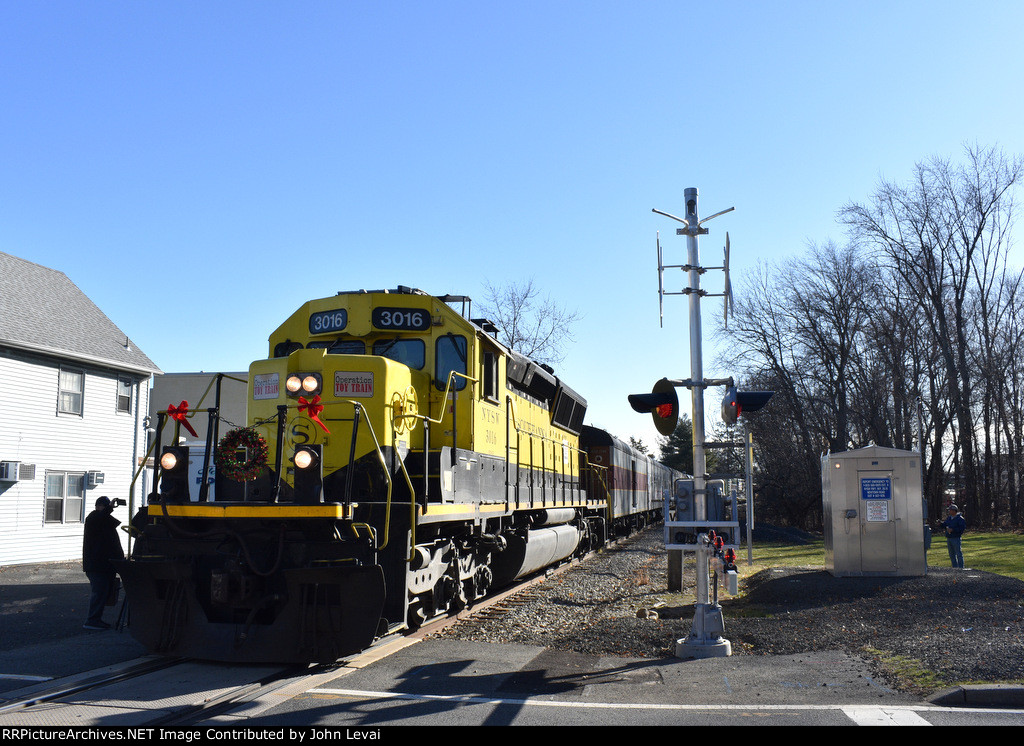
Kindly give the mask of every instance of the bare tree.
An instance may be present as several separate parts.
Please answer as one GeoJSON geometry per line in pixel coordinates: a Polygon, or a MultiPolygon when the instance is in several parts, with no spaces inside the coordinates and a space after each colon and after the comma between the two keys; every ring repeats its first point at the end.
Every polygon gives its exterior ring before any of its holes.
{"type": "Polygon", "coordinates": [[[776,391],[772,404],[749,421],[758,455],[760,495],[767,502],[761,514],[778,517],[794,525],[809,527],[820,499],[819,456],[828,446],[829,438],[823,433],[818,382],[807,373],[816,365],[808,356],[802,334],[806,327],[797,304],[789,302],[795,292],[792,274],[782,267],[762,266],[740,287],[734,317],[730,322],[733,357],[725,363],[741,376],[745,387],[776,391]]]}
{"type": "Polygon", "coordinates": [[[963,497],[971,508],[979,508],[979,464],[975,427],[977,367],[973,352],[980,345],[972,315],[980,298],[985,295],[993,278],[1002,274],[1013,215],[1012,191],[1022,178],[1024,161],[1008,159],[995,149],[968,148],[963,166],[939,158],[917,165],[912,182],[906,186],[883,181],[869,203],[849,203],[839,215],[854,235],[876,247],[896,280],[903,283],[914,293],[944,366],[947,386],[943,394],[948,397],[956,422],[957,464],[963,479],[963,497]]]}
{"type": "Polygon", "coordinates": [[[480,305],[481,311],[499,330],[498,339],[508,347],[538,362],[552,365],[563,361],[565,347],[574,340],[572,328],[581,318],[579,311],[571,311],[542,293],[531,278],[521,283],[511,282],[498,286],[485,282],[486,297],[480,305]]]}

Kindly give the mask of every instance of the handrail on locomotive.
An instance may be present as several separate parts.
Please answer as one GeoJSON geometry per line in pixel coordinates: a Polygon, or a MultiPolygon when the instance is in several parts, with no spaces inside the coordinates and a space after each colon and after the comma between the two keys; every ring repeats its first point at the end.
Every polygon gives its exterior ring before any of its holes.
{"type": "MultiPolygon", "coordinates": [[[[595,488],[600,488],[602,502],[611,499],[606,477],[608,467],[590,463],[589,455],[582,449],[521,428],[516,417],[515,404],[511,396],[506,396],[507,424],[516,435],[514,447],[506,429],[505,483],[519,500],[521,459],[521,438],[525,436],[529,443],[530,463],[534,463],[533,448],[535,441],[540,443],[540,471],[548,472],[545,445],[550,445],[553,454],[559,446],[574,453],[579,460],[581,470],[573,481],[572,459],[562,459],[562,463],[569,463],[568,475],[555,467],[559,460],[552,455],[550,473],[556,477],[564,498],[567,487],[576,484],[581,491],[584,472],[593,474],[595,488]],[[516,472],[514,485],[510,483],[511,450],[516,452],[516,472]]],[[[377,545],[373,527],[366,526],[374,536],[372,543],[378,550],[386,547],[389,539],[393,481],[370,418],[364,415],[366,406],[354,400],[342,400],[323,404],[325,408],[344,404],[352,406],[355,414],[350,418],[328,417],[331,422],[348,421],[352,423],[351,441],[354,447],[360,419],[368,426],[387,486],[385,502],[386,517],[383,527],[384,542],[377,545]]],[[[197,406],[182,413],[191,418],[201,411],[200,407],[215,381],[217,385],[215,406],[206,409],[209,421],[201,471],[198,502],[208,502],[210,464],[220,420],[220,379],[226,377],[242,381],[219,372],[211,381],[197,406]]],[[[396,431],[411,430],[416,426],[404,424],[408,420],[418,421],[424,428],[424,454],[430,451],[429,426],[442,424],[444,415],[432,418],[417,411],[407,411],[407,402],[414,398],[415,389],[410,388],[403,401],[384,405],[392,410],[391,422],[396,431]]],[[[277,475],[270,503],[280,503],[284,439],[280,437],[288,409],[302,407],[297,403],[292,405],[278,405],[275,418],[254,423],[251,427],[256,429],[276,421],[279,436],[275,440],[274,464],[277,475]]],[[[455,426],[459,389],[452,386],[457,376],[471,383],[479,383],[479,379],[453,370],[449,373],[442,400],[452,399],[452,460],[456,457],[457,430],[455,426]]],[[[157,413],[158,420],[154,439],[146,456],[160,445],[169,410],[162,410],[157,413]]],[[[398,465],[410,494],[415,497],[416,493],[404,461],[399,460],[398,465]]],[[[415,545],[416,511],[417,503],[414,498],[410,504],[412,537],[411,546],[415,545]]],[[[161,463],[158,457],[154,462],[153,485],[159,485],[161,463]]],[[[352,484],[348,483],[341,504],[348,506],[352,504],[352,484]]],[[[527,471],[531,499],[536,485],[535,470],[527,471]]],[[[174,443],[179,441],[182,419],[174,419],[174,443]]],[[[542,505],[546,502],[546,485],[540,485],[542,505]]],[[[424,489],[420,510],[426,510],[427,493],[424,489]]],[[[162,501],[160,495],[154,491],[150,501],[162,501]]],[[[355,460],[354,452],[349,454],[349,468],[355,460]]],[[[145,468],[144,462],[135,477],[145,468]]],[[[411,550],[408,561],[412,560],[414,554],[411,550]]],[[[506,488],[506,503],[510,493],[506,488]]]]}

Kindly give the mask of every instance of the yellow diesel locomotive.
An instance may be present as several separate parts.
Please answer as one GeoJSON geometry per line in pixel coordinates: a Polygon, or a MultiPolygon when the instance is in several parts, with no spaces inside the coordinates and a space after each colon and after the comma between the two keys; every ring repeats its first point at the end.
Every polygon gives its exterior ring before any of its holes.
{"type": "Polygon", "coordinates": [[[587,402],[546,367],[499,344],[488,321],[468,319],[469,298],[431,295],[401,286],[398,290],[345,292],[305,303],[269,337],[269,357],[249,366],[247,425],[220,436],[218,409],[191,413],[171,407],[158,418],[155,491],[132,523],[137,537],[130,557],[119,566],[129,604],[131,633],[152,651],[202,659],[251,662],[329,662],[366,648],[377,637],[465,607],[499,586],[600,546],[611,537],[659,520],[673,473],[599,429],[583,426],[587,402]],[[216,471],[214,490],[189,484],[183,448],[159,443],[194,416],[210,416],[204,471],[216,471]]]}

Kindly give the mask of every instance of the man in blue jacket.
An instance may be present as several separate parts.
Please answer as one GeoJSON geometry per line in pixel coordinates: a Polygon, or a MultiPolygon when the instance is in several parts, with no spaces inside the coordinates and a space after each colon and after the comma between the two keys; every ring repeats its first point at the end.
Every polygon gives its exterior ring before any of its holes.
{"type": "Polygon", "coordinates": [[[945,529],[948,550],[952,566],[956,569],[964,569],[964,563],[961,545],[961,538],[966,528],[965,520],[955,504],[951,504],[948,508],[948,518],[941,524],[945,529]]]}

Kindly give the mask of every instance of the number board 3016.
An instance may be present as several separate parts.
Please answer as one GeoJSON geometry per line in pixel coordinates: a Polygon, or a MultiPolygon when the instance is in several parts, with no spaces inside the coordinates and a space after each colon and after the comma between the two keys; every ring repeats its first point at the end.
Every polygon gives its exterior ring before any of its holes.
{"type": "Polygon", "coordinates": [[[428,311],[421,309],[398,308],[392,307],[377,307],[372,310],[371,319],[373,326],[380,329],[414,331],[427,331],[431,325],[431,317],[428,311]]]}
{"type": "Polygon", "coordinates": [[[324,311],[311,314],[309,318],[309,332],[312,334],[320,334],[341,331],[347,326],[347,311],[344,309],[336,309],[334,310],[324,311]]]}

